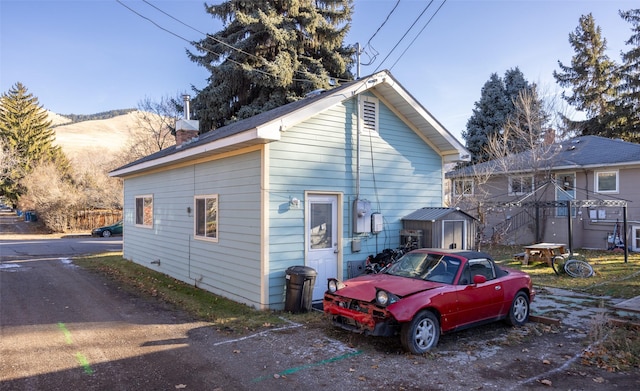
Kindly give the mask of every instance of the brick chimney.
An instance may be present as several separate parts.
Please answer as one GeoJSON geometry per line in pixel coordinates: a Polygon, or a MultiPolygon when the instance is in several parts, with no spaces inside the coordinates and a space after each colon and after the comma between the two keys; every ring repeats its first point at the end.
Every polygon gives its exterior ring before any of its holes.
{"type": "Polygon", "coordinates": [[[176,146],[178,147],[198,136],[199,128],[199,121],[195,120],[190,120],[190,109],[189,105],[190,97],[189,95],[183,95],[184,107],[184,119],[176,121],[176,130],[175,134],[176,142],[176,146]]]}
{"type": "Polygon", "coordinates": [[[552,145],[554,142],[555,144],[556,133],[555,135],[555,130],[551,128],[548,128],[544,135],[544,144],[547,145],[552,145]]]}

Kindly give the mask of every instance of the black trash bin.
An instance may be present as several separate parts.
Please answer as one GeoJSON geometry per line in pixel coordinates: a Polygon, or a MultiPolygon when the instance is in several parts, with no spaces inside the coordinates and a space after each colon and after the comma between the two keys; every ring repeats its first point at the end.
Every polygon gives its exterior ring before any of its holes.
{"type": "Polygon", "coordinates": [[[312,306],[313,289],[314,287],[317,273],[313,268],[305,266],[291,266],[286,271],[286,287],[285,310],[294,313],[311,311],[312,306]]]}

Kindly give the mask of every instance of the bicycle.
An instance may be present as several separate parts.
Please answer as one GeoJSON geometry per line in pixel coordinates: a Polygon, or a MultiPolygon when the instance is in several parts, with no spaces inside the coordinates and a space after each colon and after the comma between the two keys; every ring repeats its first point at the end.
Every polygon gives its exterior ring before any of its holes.
{"type": "Polygon", "coordinates": [[[587,262],[585,257],[575,253],[571,253],[565,256],[559,254],[552,258],[551,266],[556,274],[559,275],[563,272],[574,278],[586,278],[591,277],[594,273],[592,266],[587,262]]]}

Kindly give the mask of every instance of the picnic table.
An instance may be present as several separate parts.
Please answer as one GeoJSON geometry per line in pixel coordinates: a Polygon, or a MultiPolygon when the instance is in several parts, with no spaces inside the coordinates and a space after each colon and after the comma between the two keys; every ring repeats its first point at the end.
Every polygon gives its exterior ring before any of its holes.
{"type": "Polygon", "coordinates": [[[555,256],[562,255],[567,253],[565,244],[555,243],[539,243],[523,247],[525,251],[522,261],[523,264],[526,265],[531,261],[542,261],[546,262],[550,266],[552,266],[552,261],[555,256]]]}

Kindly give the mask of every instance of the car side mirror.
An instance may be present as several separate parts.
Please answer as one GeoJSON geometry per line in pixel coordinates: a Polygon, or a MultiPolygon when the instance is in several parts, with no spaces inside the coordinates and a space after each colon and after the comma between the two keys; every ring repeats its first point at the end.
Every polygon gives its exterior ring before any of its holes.
{"type": "Polygon", "coordinates": [[[477,274],[473,276],[473,280],[474,284],[481,284],[486,282],[487,280],[487,278],[483,275],[477,274]]]}

